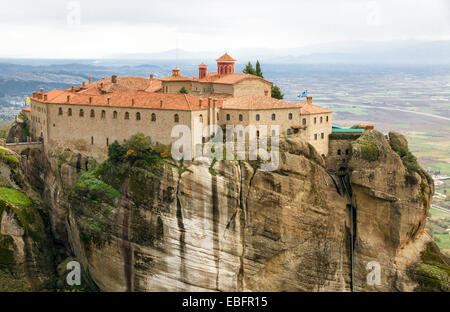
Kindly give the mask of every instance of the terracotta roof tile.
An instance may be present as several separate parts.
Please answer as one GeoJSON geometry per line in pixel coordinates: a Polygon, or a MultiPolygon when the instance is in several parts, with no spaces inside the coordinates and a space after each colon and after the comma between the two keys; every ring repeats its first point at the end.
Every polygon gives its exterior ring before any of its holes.
{"type": "Polygon", "coordinates": [[[224,54],[219,58],[215,61],[221,62],[219,61],[227,61],[225,62],[232,61],[237,61],[231,57],[231,56],[226,53],[224,54]]]}
{"type": "Polygon", "coordinates": [[[279,100],[268,96],[256,95],[246,95],[244,96],[236,97],[232,98],[224,99],[223,105],[223,109],[253,110],[275,109],[288,108],[299,108],[306,103],[299,102],[295,103],[279,100]]]}
{"type": "Polygon", "coordinates": [[[23,108],[21,111],[27,112],[31,112],[31,107],[25,107],[27,108],[23,108]]]}
{"type": "MultiPolygon", "coordinates": [[[[85,94],[63,90],[54,90],[47,93],[47,100],[32,98],[33,101],[57,104],[86,105],[112,107],[125,107],[146,108],[176,110],[195,110],[206,109],[208,106],[208,100],[184,94],[156,93],[152,93],[140,90],[136,91],[124,90],[126,91],[117,91],[113,93],[101,95],[93,95],[85,94]],[[67,96],[70,96],[68,103],[67,101],[67,96]],[[134,99],[134,107],[132,104],[132,99],[134,99]],[[110,103],[108,105],[108,98],[110,99],[110,103]],[[163,103],[161,108],[161,99],[163,103]]],[[[220,99],[216,104],[219,106],[220,99]]]]}

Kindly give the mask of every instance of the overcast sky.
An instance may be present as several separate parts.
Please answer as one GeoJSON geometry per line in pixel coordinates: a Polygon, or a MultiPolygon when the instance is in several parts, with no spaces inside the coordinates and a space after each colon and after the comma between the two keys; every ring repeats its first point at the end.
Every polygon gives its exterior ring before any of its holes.
{"type": "Polygon", "coordinates": [[[278,0],[219,0],[166,0],[162,1],[148,0],[82,0],[76,1],[54,0],[41,0],[37,1],[13,0],[3,5],[0,11],[0,57],[65,58],[97,58],[120,54],[159,52],[176,48],[191,51],[222,51],[249,48],[293,48],[328,42],[361,40],[375,41],[405,39],[432,40],[450,40],[450,0],[341,0],[294,0],[290,1],[278,0]]]}

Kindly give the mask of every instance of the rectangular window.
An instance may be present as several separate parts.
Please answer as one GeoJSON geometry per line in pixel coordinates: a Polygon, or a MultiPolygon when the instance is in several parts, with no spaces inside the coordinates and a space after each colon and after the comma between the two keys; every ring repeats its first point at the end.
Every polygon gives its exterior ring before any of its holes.
{"type": "Polygon", "coordinates": [[[317,140],[318,135],[316,134],[314,134],[314,140],[317,140]]]}
{"type": "Polygon", "coordinates": [[[324,133],[322,131],[321,135],[321,139],[324,139],[324,133]]]}

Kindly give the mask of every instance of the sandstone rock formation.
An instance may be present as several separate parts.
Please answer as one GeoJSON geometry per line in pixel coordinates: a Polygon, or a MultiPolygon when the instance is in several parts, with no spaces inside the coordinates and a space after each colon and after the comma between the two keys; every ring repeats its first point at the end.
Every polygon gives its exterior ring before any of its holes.
{"type": "Polygon", "coordinates": [[[433,189],[432,179],[413,160],[400,134],[392,134],[390,139],[375,131],[367,131],[353,143],[348,167],[345,172],[334,173],[328,170],[322,157],[308,144],[293,136],[280,142],[280,164],[277,170],[270,172],[260,170],[258,161],[213,161],[206,159],[182,163],[164,159],[154,164],[115,164],[108,162],[98,165],[90,158],[66,150],[45,155],[30,151],[23,156],[22,163],[28,180],[41,195],[49,216],[50,227],[57,251],[81,262],[86,280],[104,291],[381,291],[448,290],[448,259],[441,255],[424,229],[433,189]],[[379,285],[368,284],[367,276],[375,262],[379,264],[381,280],[379,285]]]}

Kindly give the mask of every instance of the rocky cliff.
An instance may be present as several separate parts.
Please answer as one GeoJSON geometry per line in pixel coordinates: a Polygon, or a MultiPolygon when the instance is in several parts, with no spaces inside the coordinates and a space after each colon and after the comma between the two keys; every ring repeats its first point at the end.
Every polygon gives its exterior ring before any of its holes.
{"type": "Polygon", "coordinates": [[[67,151],[55,151],[47,155],[30,150],[22,155],[22,168],[27,180],[41,196],[47,215],[55,254],[76,258],[83,266],[86,283],[105,291],[400,291],[426,290],[448,291],[449,262],[439,251],[424,229],[433,189],[432,180],[417,164],[408,150],[406,140],[398,133],[391,133],[388,139],[376,131],[368,131],[352,143],[352,149],[347,168],[339,172],[328,171],[324,161],[312,146],[295,137],[280,141],[280,164],[277,170],[270,172],[260,170],[259,161],[212,161],[208,159],[180,163],[162,157],[149,161],[107,161],[98,165],[93,159],[67,151]],[[374,263],[379,265],[380,281],[374,284],[366,281],[374,263]]]}

